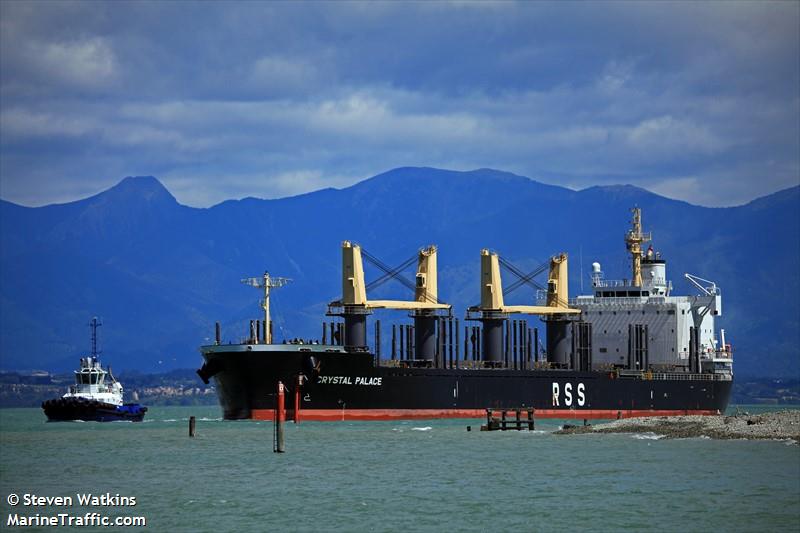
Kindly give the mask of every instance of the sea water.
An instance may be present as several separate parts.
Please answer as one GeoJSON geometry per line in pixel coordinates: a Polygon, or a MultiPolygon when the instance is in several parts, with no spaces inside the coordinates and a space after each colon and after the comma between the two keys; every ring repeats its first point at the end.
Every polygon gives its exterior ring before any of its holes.
{"type": "Polygon", "coordinates": [[[563,421],[539,420],[534,431],[479,432],[480,420],[360,421],[286,423],[286,453],[273,453],[273,422],[222,421],[218,407],[151,407],[143,423],[47,422],[40,409],[0,409],[0,498],[2,529],[15,529],[13,516],[73,516],[88,520],[143,517],[147,527],[130,527],[125,530],[176,531],[572,531],[658,530],[663,531],[797,531],[800,526],[800,446],[784,441],[715,440],[703,438],[668,440],[649,434],[553,435],[563,421]],[[49,503],[34,506],[32,497],[71,497],[72,505],[49,503]],[[188,437],[189,416],[197,417],[196,438],[188,437]],[[93,505],[78,501],[90,494],[104,497],[93,505]]]}

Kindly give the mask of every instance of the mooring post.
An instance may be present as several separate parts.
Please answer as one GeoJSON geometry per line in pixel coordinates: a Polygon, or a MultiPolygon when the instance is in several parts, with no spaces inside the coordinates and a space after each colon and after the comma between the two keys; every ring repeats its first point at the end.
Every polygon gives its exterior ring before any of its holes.
{"type": "Polygon", "coordinates": [[[399,356],[400,360],[404,360],[404,347],[406,334],[405,333],[405,326],[401,324],[399,327],[399,356]]]}
{"type": "Polygon", "coordinates": [[[391,359],[394,360],[396,359],[396,325],[392,323],[392,329],[391,350],[391,359]]]}
{"type": "Polygon", "coordinates": [[[375,321],[375,338],[374,342],[375,344],[375,348],[374,352],[375,354],[376,366],[381,366],[381,323],[379,319],[375,321]]]}
{"type": "Polygon", "coordinates": [[[285,450],[284,431],[285,411],[285,389],[282,382],[278,380],[277,387],[277,395],[275,421],[275,429],[276,439],[274,452],[278,453],[283,453],[285,450]]]}
{"type": "Polygon", "coordinates": [[[406,358],[410,361],[414,360],[416,357],[415,330],[414,324],[410,324],[406,326],[406,352],[407,356],[406,358]]]}
{"type": "Polygon", "coordinates": [[[196,420],[196,416],[190,416],[189,423],[189,436],[191,437],[195,437],[196,420]]]}
{"type": "MultiPolygon", "coordinates": [[[[465,325],[464,332],[464,354],[463,358],[464,362],[469,361],[470,356],[469,347],[469,326],[465,325]]],[[[464,363],[467,364],[469,363],[464,363]]]]}
{"type": "Polygon", "coordinates": [[[455,368],[457,369],[459,368],[460,336],[460,331],[459,320],[457,317],[455,320],[455,339],[454,343],[455,347],[455,368]]]}

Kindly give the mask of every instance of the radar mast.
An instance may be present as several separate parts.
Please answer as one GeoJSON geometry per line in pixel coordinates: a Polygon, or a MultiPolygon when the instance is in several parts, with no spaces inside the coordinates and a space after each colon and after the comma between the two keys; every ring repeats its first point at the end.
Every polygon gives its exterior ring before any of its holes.
{"type": "Polygon", "coordinates": [[[98,343],[98,339],[97,328],[103,324],[97,317],[93,317],[89,324],[91,331],[91,356],[94,361],[101,352],[97,349],[98,343]]]}
{"type": "Polygon", "coordinates": [[[642,287],[641,264],[642,255],[641,246],[643,243],[651,241],[651,234],[642,232],[641,215],[641,209],[636,207],[631,210],[633,214],[632,227],[625,235],[625,240],[628,250],[632,256],[632,285],[638,287],[642,287]]]}
{"type": "Polygon", "coordinates": [[[284,277],[273,277],[266,271],[261,278],[257,277],[245,278],[241,280],[242,283],[255,288],[264,288],[264,297],[261,304],[265,314],[264,323],[264,334],[265,344],[272,344],[272,331],[270,319],[270,289],[282,287],[292,280],[284,277]]]}

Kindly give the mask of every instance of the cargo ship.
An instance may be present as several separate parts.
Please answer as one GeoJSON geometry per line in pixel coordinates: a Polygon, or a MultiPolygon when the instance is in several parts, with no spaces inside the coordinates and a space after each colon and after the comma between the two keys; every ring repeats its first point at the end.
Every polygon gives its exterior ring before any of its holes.
{"type": "Polygon", "coordinates": [[[524,273],[487,248],[480,252],[480,305],[467,308],[463,325],[450,306],[438,299],[437,250],[434,245],[419,251],[414,282],[378,261],[372,261],[386,273],[382,278],[397,277],[415,292],[413,301],[368,300],[360,245],[346,241],[342,245],[342,298],[330,303],[320,341],[287,340],[273,344],[269,305],[270,289],[287,283],[285,278],[250,278],[244,282],[264,289],[264,320],[251,320],[249,335],[237,344],[222,344],[218,322],[214,344],[200,347],[204,362],[197,374],[207,383],[213,379],[225,419],[274,419],[278,383],[287,390],[286,417],[296,420],[366,420],[485,417],[486,409],[534,409],[536,417],[590,419],[696,414],[707,415],[725,412],[733,381],[733,351],[722,329],[718,338],[714,320],[722,313],[720,289],[712,282],[686,273],[685,278],[698,290],[695,296],[673,296],[664,258],[651,247],[643,248],[653,237],[642,230],[641,209],[633,208],[631,227],[623,236],[631,259],[631,278],[624,280],[606,280],[599,263],[592,264],[591,294],[568,298],[568,255],[558,254],[532,272],[524,273]],[[377,309],[407,310],[410,323],[391,326],[391,342],[382,342],[381,320],[375,320],[371,348],[367,343],[367,318],[377,309]],[[504,296],[524,283],[538,287],[535,305],[505,305],[504,296]],[[520,278],[503,288],[500,265],[520,278]],[[545,330],[541,340],[538,326],[532,327],[526,316],[538,317],[545,330]],[[548,272],[546,285],[537,284],[533,277],[548,272]]]}
{"type": "Polygon", "coordinates": [[[62,397],[43,401],[42,408],[49,421],[96,421],[100,422],[119,421],[142,421],[148,408],[136,403],[123,403],[123,386],[113,375],[110,367],[103,369],[98,356],[97,343],[97,329],[101,324],[95,316],[90,323],[92,349],[90,355],[80,358],[80,368],[74,372],[76,381],[62,397]]]}

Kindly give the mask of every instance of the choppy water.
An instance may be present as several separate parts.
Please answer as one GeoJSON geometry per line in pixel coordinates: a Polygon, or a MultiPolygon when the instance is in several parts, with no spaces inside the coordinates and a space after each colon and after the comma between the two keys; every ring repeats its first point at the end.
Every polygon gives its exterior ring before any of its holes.
{"type": "Polygon", "coordinates": [[[307,531],[530,530],[797,531],[800,524],[800,447],[783,442],[697,439],[667,440],[648,435],[551,435],[560,422],[542,419],[534,432],[478,432],[479,420],[385,422],[287,423],[286,454],[272,453],[272,422],[223,422],[216,407],[153,408],[144,423],[46,423],[40,409],[0,409],[0,486],[3,530],[11,513],[49,515],[98,511],[107,516],[145,516],[150,531],[307,531]],[[136,507],[40,507],[10,506],[7,500],[10,493],[74,497],[76,493],[107,493],[136,497],[136,507]],[[188,438],[188,416],[197,416],[197,438],[188,438]]]}

